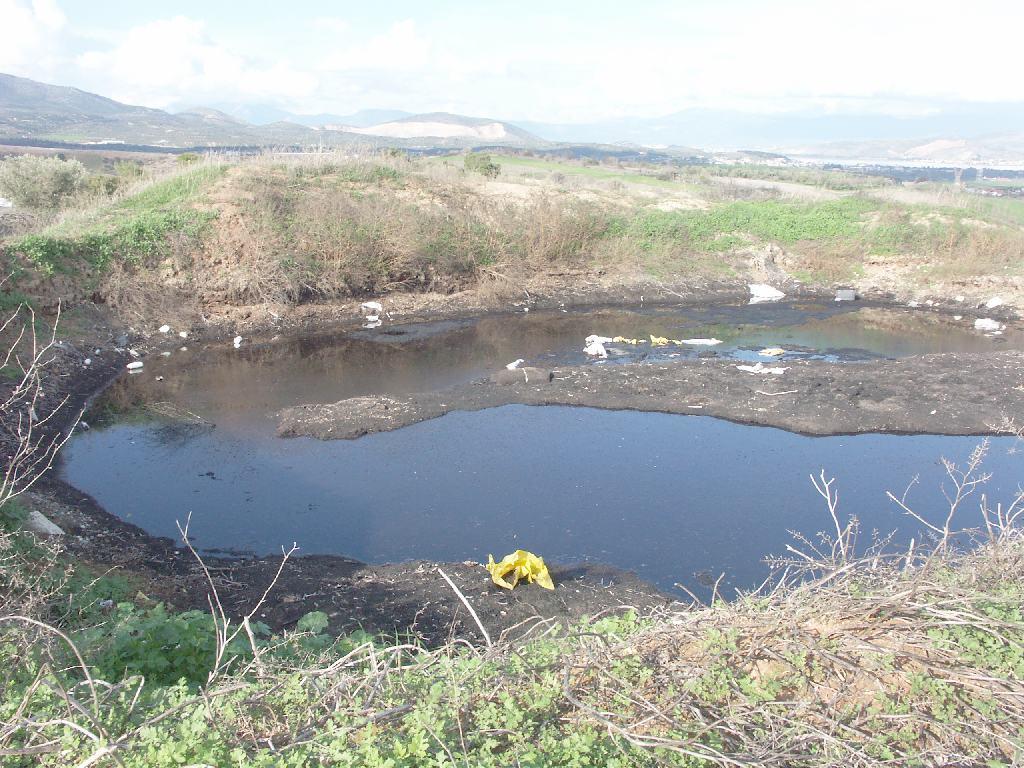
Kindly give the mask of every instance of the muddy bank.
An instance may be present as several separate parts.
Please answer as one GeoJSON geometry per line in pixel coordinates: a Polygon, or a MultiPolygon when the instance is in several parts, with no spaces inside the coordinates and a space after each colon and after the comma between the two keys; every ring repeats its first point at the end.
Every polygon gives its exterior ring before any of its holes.
{"type": "Polygon", "coordinates": [[[1024,419],[1024,352],[1009,351],[984,354],[935,354],[901,359],[837,365],[819,361],[791,361],[766,366],[786,368],[782,374],[741,372],[735,362],[711,358],[664,363],[565,367],[554,370],[503,371],[491,377],[444,390],[403,397],[375,396],[356,397],[329,404],[308,404],[282,410],[278,418],[279,437],[310,436],[322,439],[353,439],[369,433],[393,430],[455,411],[471,411],[511,404],[538,405],[571,405],[714,416],[745,423],[775,427],[815,435],[885,432],[889,433],[982,434],[994,431],[1006,418],[1024,419]]]}
{"type": "MultiPolygon", "coordinates": [[[[469,562],[442,564],[420,561],[372,566],[341,556],[302,556],[298,552],[287,563],[257,617],[275,629],[289,629],[306,613],[319,610],[329,614],[331,631],[340,634],[361,629],[373,634],[414,635],[429,644],[439,644],[453,637],[482,641],[476,623],[438,572],[441,567],[471,603],[493,640],[506,631],[511,637],[526,631],[539,618],[570,625],[586,616],[632,608],[646,612],[673,604],[673,600],[633,574],[598,564],[550,565],[556,588],[553,592],[526,584],[510,592],[493,585],[483,565],[469,562]]],[[[42,512],[65,530],[64,543],[68,552],[97,571],[110,571],[128,577],[139,592],[137,602],[164,601],[180,608],[208,609],[206,577],[193,555],[170,539],[154,537],[112,516],[87,495],[63,483],[51,479],[24,497],[27,505],[42,512]]],[[[203,556],[228,615],[241,616],[248,612],[275,578],[282,557],[225,557],[203,556]]]]}

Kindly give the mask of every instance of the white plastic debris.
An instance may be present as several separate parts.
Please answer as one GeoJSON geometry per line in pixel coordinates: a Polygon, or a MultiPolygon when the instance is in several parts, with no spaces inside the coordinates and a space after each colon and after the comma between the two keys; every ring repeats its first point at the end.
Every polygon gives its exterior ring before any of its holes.
{"type": "Polygon", "coordinates": [[[723,343],[722,341],[716,338],[695,338],[693,339],[685,339],[681,340],[682,344],[701,346],[711,346],[723,343]]]}
{"type": "Polygon", "coordinates": [[[601,337],[588,337],[588,341],[584,349],[585,354],[594,357],[603,358],[607,358],[608,354],[603,342],[599,340],[601,337]]]}
{"type": "Polygon", "coordinates": [[[775,357],[782,356],[785,352],[784,348],[774,347],[766,348],[758,352],[758,355],[762,356],[771,357],[775,357]]]}
{"type": "Polygon", "coordinates": [[[754,374],[763,374],[782,375],[789,367],[767,367],[759,362],[754,365],[737,365],[736,367],[738,370],[754,374]]]}
{"type": "Polygon", "coordinates": [[[170,325],[165,324],[161,326],[158,328],[159,332],[164,334],[168,333],[171,329],[170,325]]]}
{"type": "Polygon", "coordinates": [[[141,361],[134,361],[127,364],[126,368],[130,371],[136,371],[140,370],[144,367],[144,363],[141,361]]]}
{"type": "Polygon", "coordinates": [[[975,320],[974,327],[976,330],[987,331],[1001,331],[1005,326],[994,319],[988,318],[980,318],[975,320]]]}
{"type": "Polygon", "coordinates": [[[916,301],[910,301],[909,303],[908,301],[908,306],[912,308],[916,308],[920,306],[920,303],[916,301]]]}
{"type": "Polygon", "coordinates": [[[509,363],[504,367],[508,370],[514,370],[518,368],[525,360],[521,358],[509,363]]]}
{"type": "Polygon", "coordinates": [[[988,309],[992,309],[1002,305],[1004,303],[1001,297],[997,296],[994,296],[987,301],[984,306],[988,309]]]}
{"type": "Polygon", "coordinates": [[[161,352],[161,354],[162,357],[169,357],[171,356],[171,352],[169,351],[165,351],[161,352]]]}
{"type": "Polygon", "coordinates": [[[750,304],[773,301],[777,301],[785,296],[783,292],[767,284],[749,284],[748,287],[751,293],[750,304]]]}
{"type": "Polygon", "coordinates": [[[367,322],[363,324],[363,328],[371,329],[376,328],[383,324],[382,323],[378,316],[374,315],[372,316],[367,316],[367,322]]]}
{"type": "Polygon", "coordinates": [[[240,336],[236,336],[233,340],[233,345],[235,349],[240,348],[241,344],[242,344],[243,338],[240,336]]]}
{"type": "Polygon", "coordinates": [[[613,343],[614,339],[610,337],[606,337],[594,334],[587,336],[585,342],[586,346],[596,342],[598,343],[605,344],[613,343]]]}
{"type": "Polygon", "coordinates": [[[374,301],[367,301],[369,302],[364,302],[359,306],[368,314],[379,315],[383,310],[383,306],[380,302],[374,301]]]}
{"type": "Polygon", "coordinates": [[[961,315],[953,315],[953,319],[956,321],[959,321],[963,319],[963,316],[961,315]]]}
{"type": "Polygon", "coordinates": [[[86,359],[82,363],[86,366],[90,366],[92,362],[91,358],[85,358],[86,359]]]}
{"type": "Polygon", "coordinates": [[[836,292],[835,301],[839,302],[842,301],[852,301],[856,300],[856,289],[844,289],[837,289],[836,292]]]}
{"type": "Polygon", "coordinates": [[[187,331],[181,331],[177,334],[180,338],[184,339],[188,338],[188,334],[189,335],[187,331]]]}

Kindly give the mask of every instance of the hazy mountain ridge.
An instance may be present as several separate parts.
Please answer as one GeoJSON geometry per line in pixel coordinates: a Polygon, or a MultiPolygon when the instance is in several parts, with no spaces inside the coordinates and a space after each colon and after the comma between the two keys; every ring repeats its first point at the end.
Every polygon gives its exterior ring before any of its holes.
{"type": "Polygon", "coordinates": [[[314,127],[283,119],[256,126],[220,109],[201,106],[190,107],[176,113],[125,104],[75,88],[51,85],[0,73],[0,142],[5,138],[92,143],[117,142],[173,147],[211,146],[340,145],[356,143],[418,144],[420,139],[429,139],[432,145],[461,146],[482,141],[516,145],[537,145],[545,142],[514,125],[495,120],[440,113],[418,115],[392,110],[366,110],[347,116],[320,115],[307,117],[339,120],[328,128],[314,127]],[[427,129],[435,124],[449,127],[436,133],[427,129]]]}

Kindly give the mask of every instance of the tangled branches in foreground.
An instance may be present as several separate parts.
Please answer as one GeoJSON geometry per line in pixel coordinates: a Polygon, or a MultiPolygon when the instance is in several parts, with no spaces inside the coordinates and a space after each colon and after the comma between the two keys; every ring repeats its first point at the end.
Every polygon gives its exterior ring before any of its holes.
{"type": "MultiPolygon", "coordinates": [[[[54,618],[60,590],[26,601],[32,583],[22,580],[15,599],[0,600],[0,651],[6,672],[0,693],[0,756],[4,765],[237,766],[584,766],[746,766],[1013,765],[1024,757],[1024,540],[1015,524],[1024,506],[1024,493],[995,508],[982,496],[982,522],[970,547],[954,546],[965,534],[951,531],[953,515],[977,489],[984,445],[963,470],[949,464],[951,514],[929,543],[896,554],[878,549],[856,557],[856,521],[840,522],[832,480],[815,479],[835,523],[835,533],[794,546],[784,574],[773,589],[652,617],[628,613],[596,619],[568,634],[540,620],[515,642],[500,638],[484,650],[456,640],[438,650],[358,636],[336,639],[323,636],[327,616],[309,613],[290,634],[272,636],[255,620],[258,606],[239,623],[224,614],[212,592],[210,613],[170,614],[125,603],[74,621],[66,607],[54,618]]],[[[36,556],[22,535],[3,534],[6,576],[36,556]]]]}

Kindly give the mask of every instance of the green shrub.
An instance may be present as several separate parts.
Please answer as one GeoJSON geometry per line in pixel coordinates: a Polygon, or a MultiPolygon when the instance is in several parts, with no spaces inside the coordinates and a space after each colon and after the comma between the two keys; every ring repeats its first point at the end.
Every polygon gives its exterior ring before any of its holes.
{"type": "Polygon", "coordinates": [[[465,156],[464,161],[464,166],[467,171],[479,173],[487,178],[495,178],[500,174],[501,166],[492,160],[491,154],[471,153],[465,156]]]}
{"type": "Polygon", "coordinates": [[[6,159],[0,163],[0,195],[9,199],[16,204],[30,208],[49,210],[57,209],[86,185],[86,169],[79,161],[29,155],[6,159]]]}
{"type": "Polygon", "coordinates": [[[192,152],[186,152],[177,156],[176,161],[179,166],[186,166],[191,165],[200,161],[201,157],[198,153],[192,152]]]}

